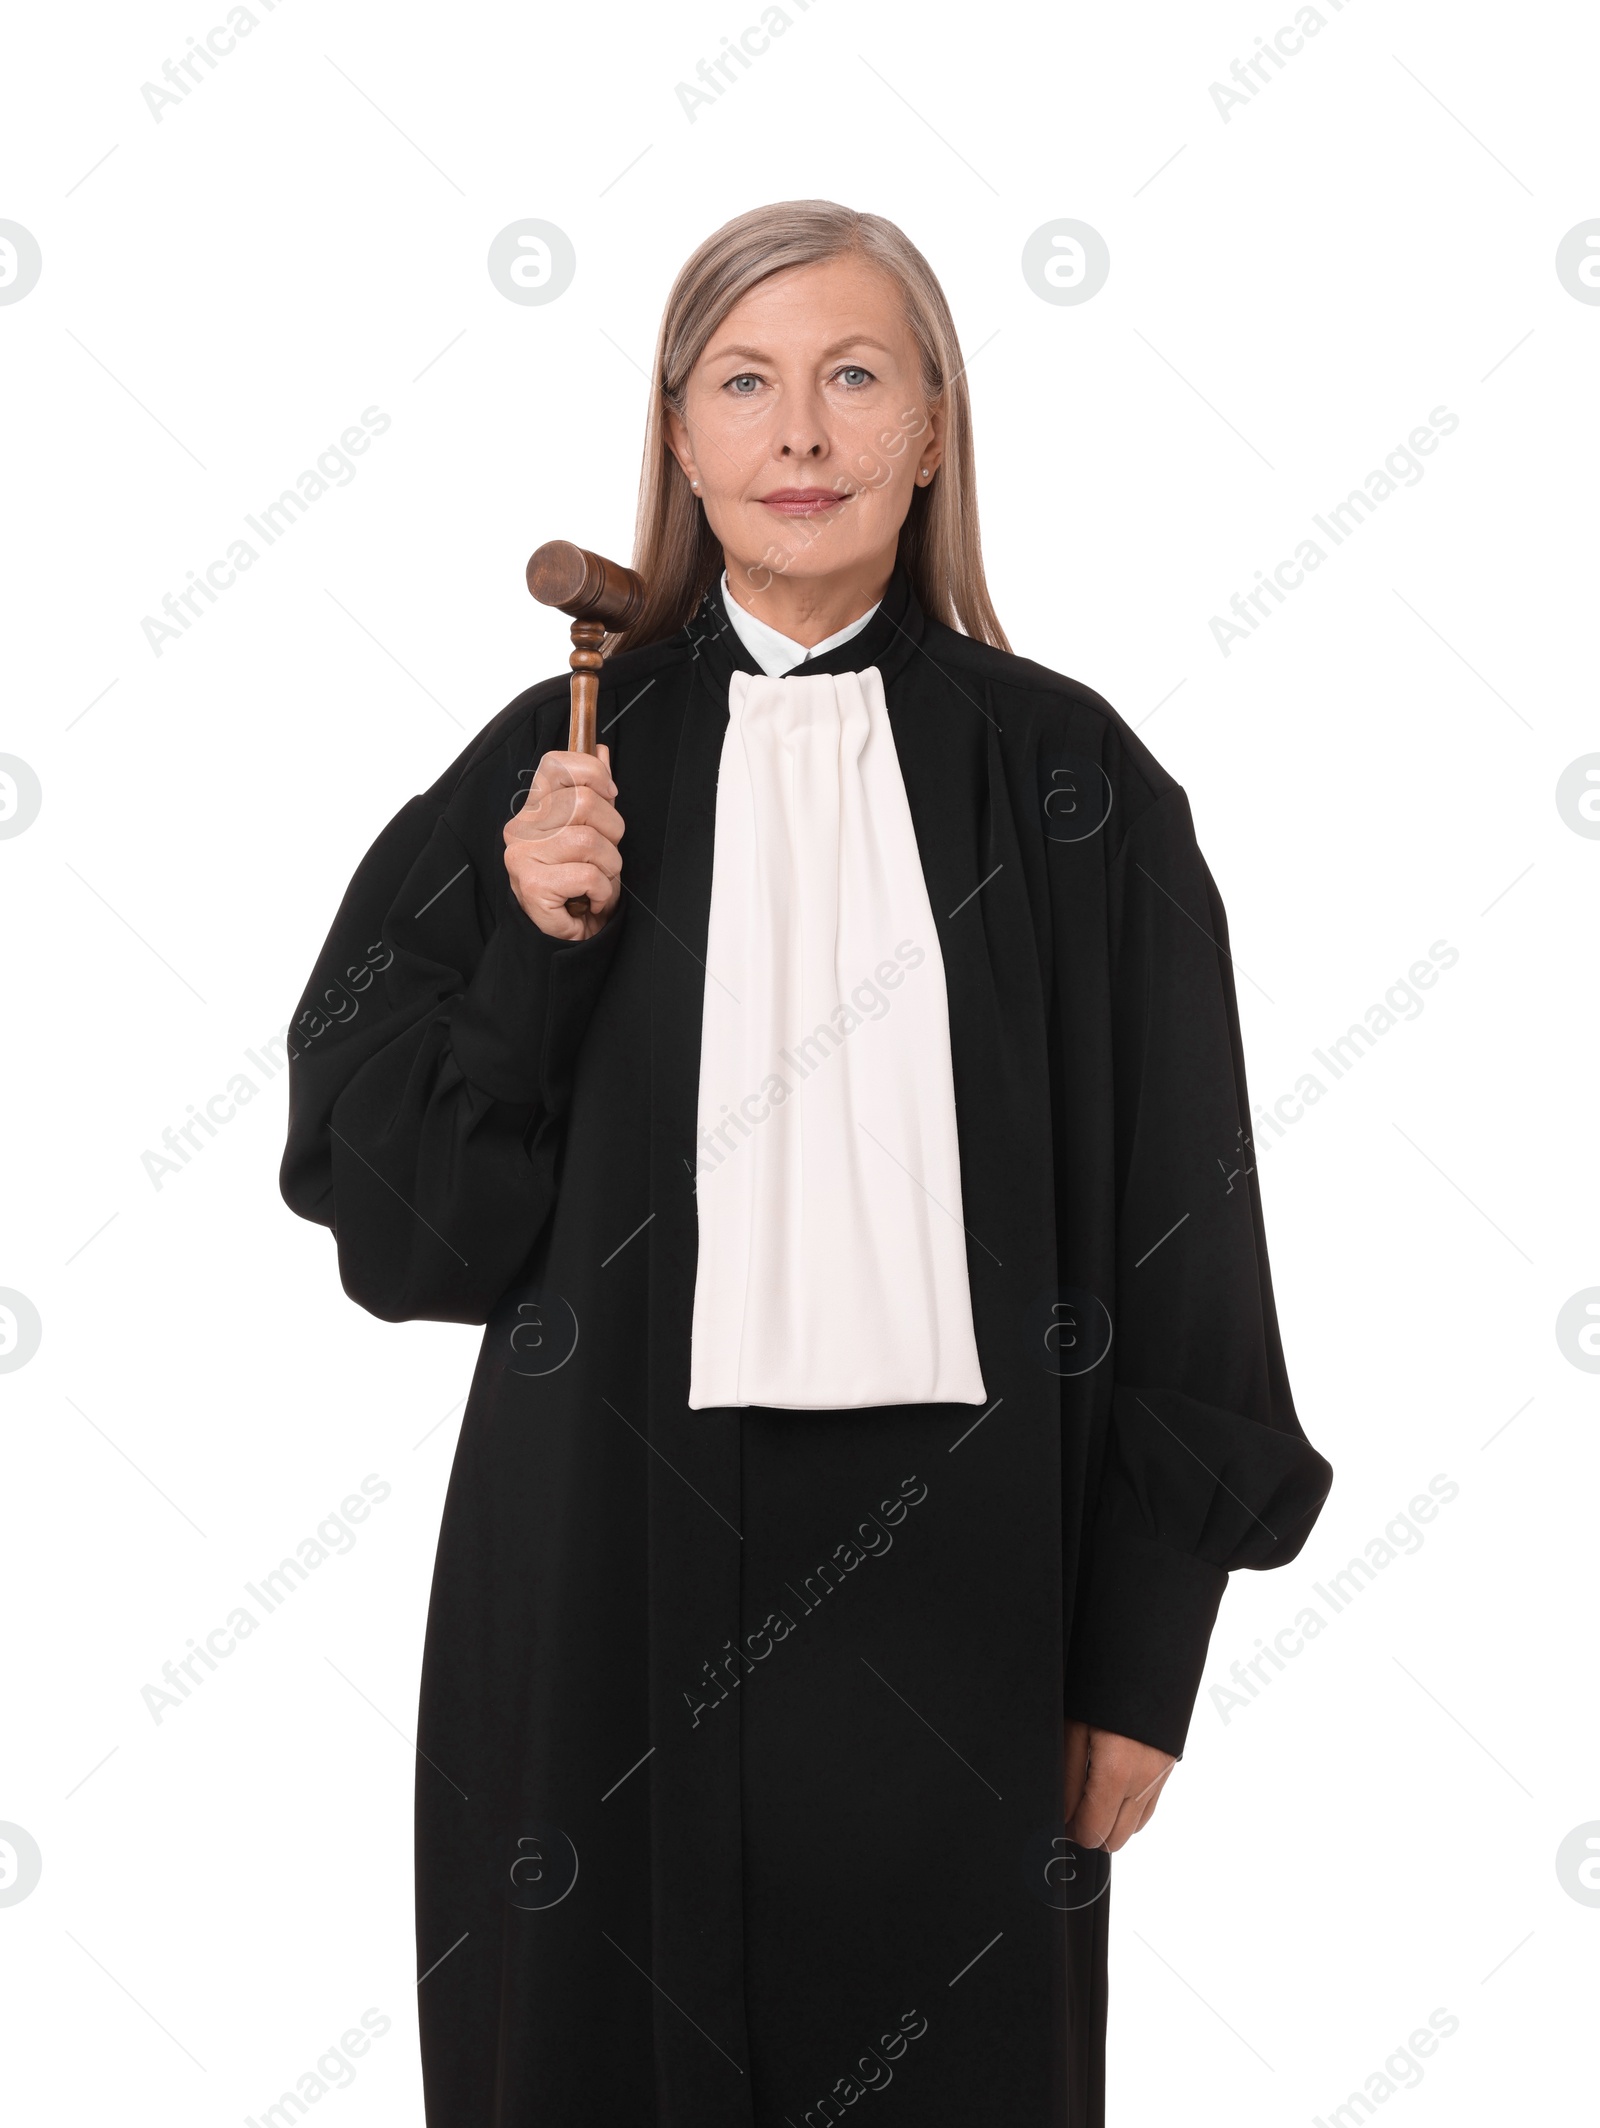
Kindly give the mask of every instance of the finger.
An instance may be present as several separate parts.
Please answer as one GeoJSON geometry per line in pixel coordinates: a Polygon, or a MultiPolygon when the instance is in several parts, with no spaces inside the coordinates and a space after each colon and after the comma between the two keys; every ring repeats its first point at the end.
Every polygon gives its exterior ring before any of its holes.
{"type": "Polygon", "coordinates": [[[531,826],[516,834],[508,827],[505,836],[505,864],[515,874],[521,867],[580,862],[596,863],[614,875],[621,870],[622,861],[616,840],[606,834],[603,827],[568,824],[557,824],[546,829],[531,826]]]}
{"type": "Polygon", "coordinates": [[[1085,1786],[1074,1816],[1067,1828],[1068,1836],[1082,1847],[1101,1847],[1105,1844],[1114,1826],[1125,1795],[1125,1784],[1107,1761],[1098,1757],[1091,1750],[1085,1786]]]}
{"type": "Polygon", "coordinates": [[[552,781],[542,785],[537,783],[530,788],[523,806],[511,819],[529,816],[595,822],[609,820],[620,825],[621,817],[607,792],[593,786],[552,781]]]}
{"type": "Polygon", "coordinates": [[[525,907],[553,913],[571,899],[587,895],[596,911],[607,908],[618,898],[620,890],[615,880],[592,864],[576,863],[565,865],[541,866],[530,879],[526,874],[520,882],[513,875],[513,885],[525,907]]]}
{"type": "Polygon", "coordinates": [[[604,912],[594,912],[592,903],[589,915],[575,915],[567,909],[564,900],[547,906],[542,898],[529,901],[518,894],[517,899],[526,916],[544,935],[561,942],[579,942],[591,935],[605,920],[604,912]]]}
{"type": "Polygon", "coordinates": [[[1120,1780],[1124,1794],[1141,1799],[1158,1788],[1167,1778],[1176,1762],[1172,1756],[1140,1742],[1105,1732],[1091,1732],[1091,1755],[1099,1757],[1106,1771],[1115,1771],[1120,1780]]]}
{"type": "Polygon", "coordinates": [[[589,784],[551,779],[544,782],[536,780],[529,790],[523,803],[508,825],[574,820],[596,823],[603,821],[614,823],[619,834],[622,820],[606,790],[589,784]]]}
{"type": "Polygon", "coordinates": [[[1154,1802],[1171,1773],[1176,1761],[1169,1758],[1148,1778],[1136,1785],[1130,1780],[1129,1791],[1131,1798],[1142,1806],[1148,1803],[1150,1808],[1154,1808],[1154,1802]]]}
{"type": "Polygon", "coordinates": [[[544,843],[572,828],[592,829],[612,848],[620,844],[625,823],[607,801],[593,793],[554,792],[533,795],[524,809],[506,824],[503,838],[508,846],[544,843]]]}
{"type": "Polygon", "coordinates": [[[1113,1825],[1105,1843],[1108,1852],[1117,1852],[1124,1846],[1138,1828],[1142,1806],[1133,1797],[1126,1797],[1117,1812],[1113,1825]]]}
{"type": "Polygon", "coordinates": [[[594,894],[608,907],[620,897],[620,875],[580,859],[563,864],[516,866],[508,867],[513,895],[531,912],[535,907],[550,909],[579,894],[594,894]]]}
{"type": "Polygon", "coordinates": [[[621,869],[622,860],[615,842],[596,826],[567,824],[543,834],[524,835],[507,840],[506,861],[509,867],[586,862],[598,865],[614,876],[621,869]]]}
{"type": "Polygon", "coordinates": [[[599,916],[608,913],[620,900],[621,888],[619,879],[596,867],[580,867],[574,868],[584,872],[590,883],[578,890],[587,896],[592,911],[599,916]]]}
{"type": "Polygon", "coordinates": [[[596,927],[591,917],[574,916],[563,907],[554,911],[542,911],[538,919],[538,927],[546,935],[559,941],[580,942],[590,936],[596,927]]]}
{"type": "Polygon", "coordinates": [[[1064,1746],[1064,1794],[1063,1817],[1070,1822],[1082,1796],[1088,1764],[1089,1732],[1087,1723],[1070,1719],[1066,1724],[1064,1746]]]}
{"type": "Polygon", "coordinates": [[[610,787],[612,780],[609,764],[609,749],[602,744],[598,752],[564,749],[548,749],[540,756],[536,770],[537,775],[557,775],[603,788],[610,787]]]}
{"type": "Polygon", "coordinates": [[[568,751],[550,751],[541,757],[533,781],[534,787],[588,787],[610,797],[616,796],[616,786],[610,771],[607,748],[599,755],[568,751]]]}
{"type": "Polygon", "coordinates": [[[1168,1760],[1157,1775],[1142,1788],[1129,1798],[1130,1805],[1136,1810],[1137,1815],[1127,1837],[1131,1837],[1132,1833],[1142,1830],[1154,1813],[1167,1780],[1176,1764],[1176,1760],[1168,1760]]]}

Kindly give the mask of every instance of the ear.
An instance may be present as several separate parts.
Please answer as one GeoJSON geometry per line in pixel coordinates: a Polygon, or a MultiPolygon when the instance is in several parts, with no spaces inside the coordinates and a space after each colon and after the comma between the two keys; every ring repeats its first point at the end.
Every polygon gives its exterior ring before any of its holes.
{"type": "Polygon", "coordinates": [[[687,425],[675,409],[669,407],[666,411],[665,431],[668,445],[683,471],[686,479],[692,483],[700,478],[691,445],[687,425]]]}
{"type": "Polygon", "coordinates": [[[916,486],[928,486],[942,461],[944,445],[944,405],[942,400],[933,402],[928,408],[928,424],[918,441],[918,453],[915,460],[914,475],[916,486]],[[924,481],[921,476],[924,469],[928,471],[929,481],[924,481]]]}

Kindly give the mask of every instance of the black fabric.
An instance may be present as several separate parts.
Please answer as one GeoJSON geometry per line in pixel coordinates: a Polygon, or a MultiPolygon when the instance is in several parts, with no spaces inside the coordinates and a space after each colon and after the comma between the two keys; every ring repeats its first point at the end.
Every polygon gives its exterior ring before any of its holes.
{"type": "Polygon", "coordinates": [[[1098,695],[925,620],[900,569],[868,627],[807,671],[880,669],[945,965],[974,1324],[990,1403],[823,1413],[686,1408],[695,1266],[694,1125],[717,774],[732,671],[757,669],[713,592],[677,637],[609,661],[598,707],[625,815],[623,906],[592,941],[550,942],[509,895],[501,835],[543,751],[566,745],[566,678],[519,696],[374,843],[346,895],[294,1023],[285,1199],[335,1231],[344,1289],[372,1313],[486,1324],[440,1533],[423,1668],[417,1786],[418,1993],[430,2128],[607,2122],[622,2128],[812,2128],[877,2086],[924,2128],[1003,2118],[1018,2128],[1102,2122],[1108,1871],[1061,1840],[1063,1713],[1181,1752],[1226,1574],[1293,1558],[1330,1483],[1294,1412],[1272,1307],[1225,919],[1181,790],[1098,695]]]}

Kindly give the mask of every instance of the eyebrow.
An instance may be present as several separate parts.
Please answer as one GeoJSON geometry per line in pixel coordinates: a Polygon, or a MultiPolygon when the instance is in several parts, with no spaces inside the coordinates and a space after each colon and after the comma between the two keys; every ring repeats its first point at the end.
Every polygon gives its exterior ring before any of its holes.
{"type": "MultiPolygon", "coordinates": [[[[853,348],[872,348],[881,353],[892,355],[895,350],[867,334],[852,334],[831,343],[821,351],[822,358],[826,359],[853,348]]],[[[737,357],[762,361],[773,360],[770,351],[752,345],[738,344],[709,350],[706,359],[719,360],[737,357]]]]}

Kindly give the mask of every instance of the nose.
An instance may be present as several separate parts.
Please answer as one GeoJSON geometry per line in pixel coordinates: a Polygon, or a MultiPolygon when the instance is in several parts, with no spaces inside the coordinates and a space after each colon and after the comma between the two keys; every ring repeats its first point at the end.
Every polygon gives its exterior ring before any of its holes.
{"type": "Polygon", "coordinates": [[[794,396],[785,393],[776,425],[779,445],[779,455],[786,461],[819,459],[826,455],[828,448],[824,410],[814,389],[794,396]]]}

